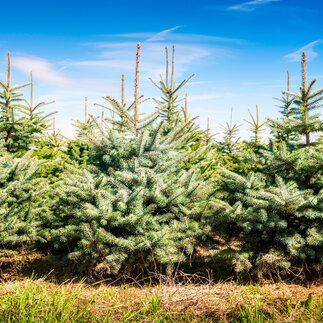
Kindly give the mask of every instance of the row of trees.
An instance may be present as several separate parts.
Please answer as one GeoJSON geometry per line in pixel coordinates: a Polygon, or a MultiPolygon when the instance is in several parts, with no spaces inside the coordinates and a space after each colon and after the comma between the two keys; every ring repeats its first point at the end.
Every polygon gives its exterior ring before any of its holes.
{"type": "Polygon", "coordinates": [[[307,84],[305,53],[302,59],[302,82],[299,93],[291,93],[288,86],[281,99],[281,119],[267,119],[265,123],[260,122],[258,114],[249,119],[252,135],[249,141],[239,142],[238,127],[230,122],[223,126],[225,138],[220,142],[215,141],[209,130],[202,131],[188,113],[186,99],[182,105],[182,90],[189,78],[177,85],[174,80],[174,48],[170,70],[166,48],[166,75],[158,82],[151,81],[161,90],[162,98],[155,101],[157,107],[151,115],[141,115],[139,107],[146,100],[139,93],[139,44],[137,50],[134,101],[129,105],[125,104],[123,78],[121,101],[105,96],[106,105],[99,105],[111,111],[111,117],[101,118],[90,115],[84,122],[76,121],[76,139],[68,140],[58,133],[46,134],[51,115],[39,111],[46,103],[33,104],[33,83],[16,86],[10,85],[10,59],[8,55],[8,76],[6,84],[1,82],[0,105],[0,216],[0,241],[3,253],[7,255],[27,246],[45,251],[51,255],[82,266],[115,273],[126,268],[170,271],[179,263],[188,263],[188,257],[199,257],[198,249],[204,248],[203,260],[206,266],[216,263],[229,264],[238,272],[261,272],[280,269],[288,271],[290,266],[323,265],[323,149],[322,137],[323,123],[315,110],[322,107],[323,89],[314,91],[315,80],[307,84]],[[31,86],[31,98],[28,102],[16,91],[25,86],[31,86]],[[271,137],[266,142],[260,137],[265,127],[271,127],[271,137]]]}

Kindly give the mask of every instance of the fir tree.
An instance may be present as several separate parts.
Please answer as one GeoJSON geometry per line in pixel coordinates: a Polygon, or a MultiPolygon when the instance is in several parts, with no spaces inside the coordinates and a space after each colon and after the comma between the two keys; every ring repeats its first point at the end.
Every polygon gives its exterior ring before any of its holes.
{"type": "Polygon", "coordinates": [[[58,251],[66,253],[68,258],[84,264],[115,272],[126,266],[141,268],[145,266],[151,270],[165,268],[169,270],[177,263],[186,260],[188,255],[192,253],[197,237],[201,235],[203,229],[201,218],[206,211],[207,198],[211,193],[212,187],[194,167],[189,170],[183,169],[183,162],[193,154],[200,153],[179,150],[189,139],[190,135],[184,132],[191,122],[182,123],[171,129],[162,121],[156,125],[155,121],[159,116],[158,110],[151,115],[141,118],[139,111],[140,99],[138,87],[139,63],[139,45],[136,62],[135,95],[133,107],[127,108],[116,100],[109,97],[105,97],[112,107],[108,107],[120,118],[108,119],[113,126],[108,128],[103,128],[96,119],[92,118],[96,125],[96,129],[89,129],[83,136],[90,148],[91,162],[88,168],[81,170],[71,166],[67,168],[64,184],[61,188],[56,221],[53,225],[52,240],[58,251]]]}
{"type": "Polygon", "coordinates": [[[322,144],[318,136],[311,141],[311,134],[319,135],[323,130],[323,124],[319,114],[310,114],[315,110],[322,107],[323,88],[313,92],[312,90],[316,80],[311,81],[309,86],[307,86],[306,77],[306,57],[304,52],[302,58],[302,85],[299,93],[283,92],[295,98],[292,116],[279,121],[268,119],[272,124],[272,131],[277,131],[276,125],[283,125],[277,130],[281,132],[283,128],[285,133],[289,135],[296,140],[292,141],[286,137],[286,141],[282,141],[277,150],[273,148],[272,151],[264,152],[265,156],[269,161],[267,170],[270,172],[279,173],[282,178],[296,181],[300,187],[306,189],[311,188],[317,193],[322,188],[318,182],[318,179],[322,171],[322,144]]]}

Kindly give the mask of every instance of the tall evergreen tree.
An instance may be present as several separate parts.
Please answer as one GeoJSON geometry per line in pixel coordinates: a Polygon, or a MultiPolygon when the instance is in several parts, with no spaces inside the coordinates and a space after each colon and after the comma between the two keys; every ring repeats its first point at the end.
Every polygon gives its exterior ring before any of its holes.
{"type": "Polygon", "coordinates": [[[201,235],[203,229],[201,218],[206,211],[207,198],[212,192],[211,183],[205,182],[202,175],[194,167],[188,171],[183,166],[183,162],[197,152],[189,152],[178,149],[189,141],[190,135],[184,132],[191,122],[182,123],[171,129],[162,121],[156,125],[155,121],[159,116],[158,110],[151,115],[141,118],[139,111],[140,99],[138,87],[139,67],[139,44],[137,51],[134,106],[130,108],[109,97],[105,97],[112,105],[111,109],[119,118],[110,120],[113,126],[104,129],[94,117],[96,128],[82,134],[90,148],[91,162],[88,169],[79,170],[73,167],[67,167],[64,184],[61,188],[56,221],[52,223],[52,240],[59,252],[67,254],[67,257],[85,265],[115,272],[127,266],[142,268],[146,266],[151,270],[165,268],[169,270],[177,263],[186,260],[188,255],[192,253],[197,237],[201,235]]]}

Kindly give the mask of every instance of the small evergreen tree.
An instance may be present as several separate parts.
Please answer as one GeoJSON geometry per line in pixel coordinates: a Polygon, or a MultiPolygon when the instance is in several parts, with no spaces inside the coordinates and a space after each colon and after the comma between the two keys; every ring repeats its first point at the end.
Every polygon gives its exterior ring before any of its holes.
{"type": "Polygon", "coordinates": [[[220,124],[220,126],[223,131],[223,140],[216,143],[216,148],[219,153],[219,165],[233,171],[240,172],[242,171],[243,167],[241,167],[242,162],[241,157],[241,146],[239,134],[239,129],[242,124],[233,124],[233,108],[231,108],[230,117],[230,121],[224,125],[220,124]]]}
{"type": "Polygon", "coordinates": [[[287,71],[287,92],[283,92],[282,97],[280,98],[273,98],[281,103],[281,105],[276,105],[280,110],[281,116],[282,114],[281,122],[278,120],[271,121],[271,119],[268,119],[270,123],[270,127],[275,130],[271,131],[274,135],[275,141],[279,143],[282,140],[287,143],[288,142],[297,140],[297,138],[291,138],[290,136],[291,134],[287,131],[286,133],[286,125],[284,119],[289,120],[293,115],[296,111],[296,109],[293,105],[295,99],[289,94],[290,88],[290,78],[289,71],[287,71]]]}
{"type": "Polygon", "coordinates": [[[252,135],[251,139],[251,143],[253,147],[257,148],[261,145],[262,141],[261,133],[263,133],[265,129],[264,130],[265,125],[266,127],[267,121],[261,123],[259,119],[259,114],[258,105],[256,105],[256,116],[254,117],[249,109],[248,111],[251,118],[251,121],[247,120],[245,120],[250,126],[249,130],[251,131],[252,135]]]}
{"type": "Polygon", "coordinates": [[[240,137],[238,137],[240,124],[233,124],[232,120],[233,108],[231,109],[230,118],[230,122],[219,126],[222,128],[224,135],[223,142],[220,142],[220,148],[222,152],[230,157],[231,157],[236,153],[239,151],[239,145],[238,143],[240,139],[240,137]]]}
{"type": "Polygon", "coordinates": [[[8,152],[14,153],[23,154],[33,145],[37,145],[37,141],[39,137],[48,126],[47,124],[50,116],[55,112],[42,116],[43,112],[38,110],[42,107],[50,103],[40,103],[34,106],[33,103],[33,82],[31,77],[31,83],[14,86],[11,85],[11,74],[10,55],[8,52],[8,64],[7,83],[0,82],[2,90],[0,93],[0,140],[4,141],[4,146],[8,152]],[[30,102],[26,101],[17,90],[25,87],[31,85],[31,98],[30,102]]]}

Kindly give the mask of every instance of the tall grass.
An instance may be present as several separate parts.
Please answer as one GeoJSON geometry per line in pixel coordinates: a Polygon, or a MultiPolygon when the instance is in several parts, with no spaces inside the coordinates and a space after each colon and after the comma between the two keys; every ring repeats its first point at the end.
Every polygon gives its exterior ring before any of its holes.
{"type": "Polygon", "coordinates": [[[91,299],[84,303],[80,301],[80,297],[84,289],[80,284],[73,288],[68,284],[53,288],[49,288],[48,284],[42,284],[42,281],[33,282],[29,281],[21,286],[17,286],[11,291],[6,291],[9,286],[3,285],[1,289],[0,308],[0,321],[3,322],[91,322],[95,318],[93,314],[90,310],[91,303],[91,299]]]}

